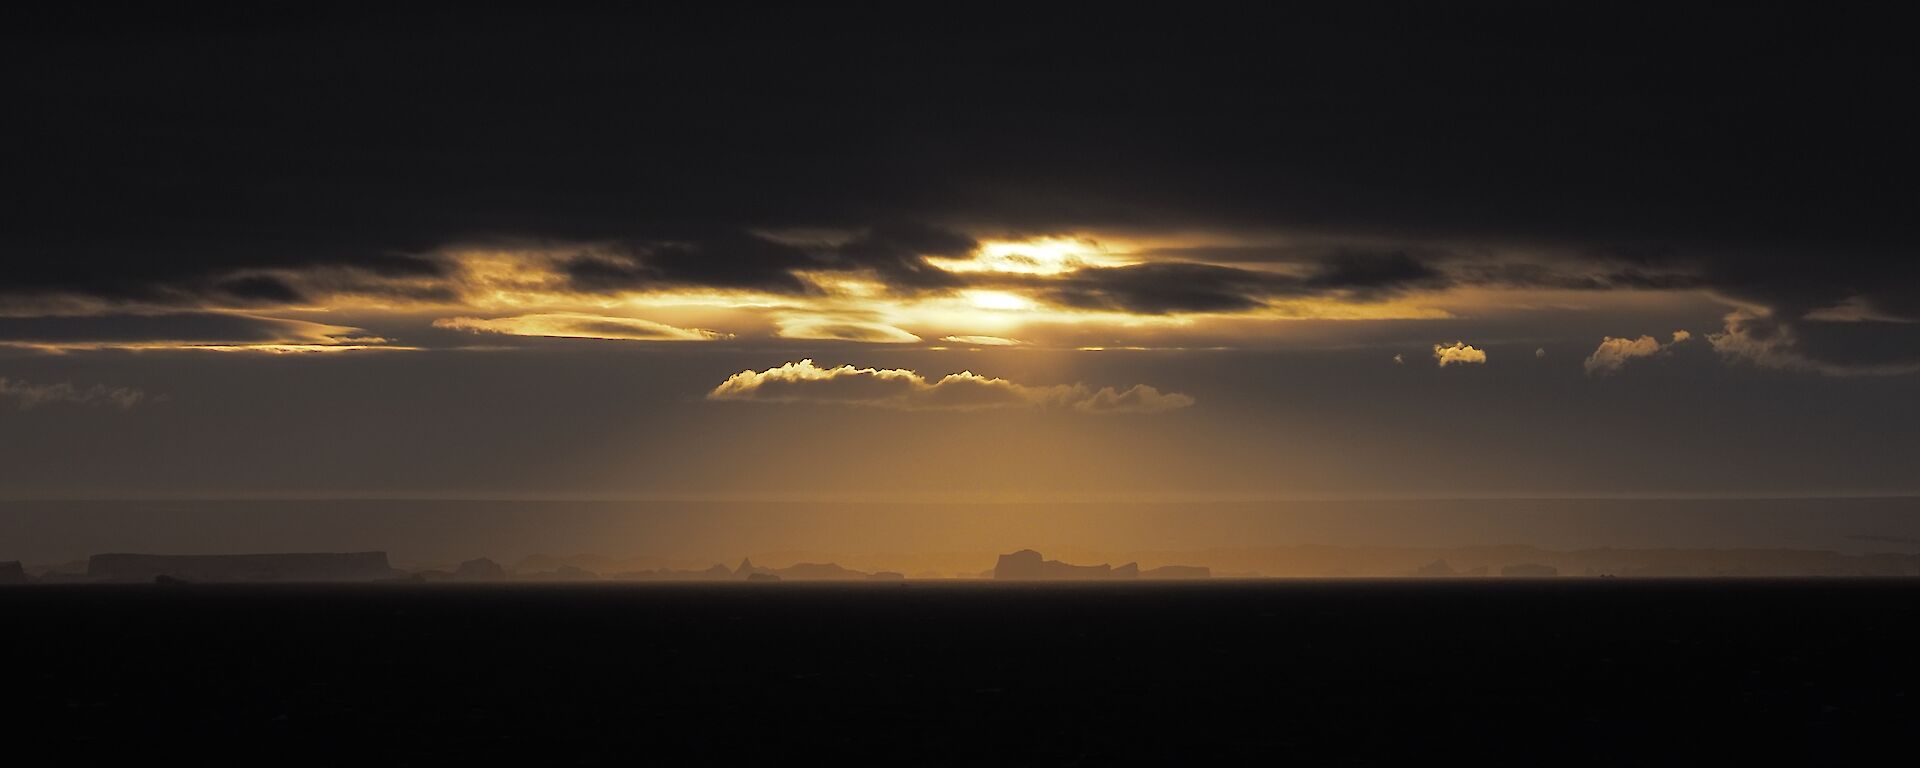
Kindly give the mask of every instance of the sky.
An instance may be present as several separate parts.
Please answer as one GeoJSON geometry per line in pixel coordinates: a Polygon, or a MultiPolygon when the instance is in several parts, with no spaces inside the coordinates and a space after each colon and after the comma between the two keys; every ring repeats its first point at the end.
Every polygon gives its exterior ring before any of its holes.
{"type": "Polygon", "coordinates": [[[1915,494],[1920,441],[1920,126],[1905,94],[1916,55],[1898,25],[1870,10],[1775,6],[1628,9],[1366,3],[1264,11],[960,8],[935,16],[814,7],[494,13],[466,8],[264,10],[227,15],[75,8],[27,10],[0,32],[7,111],[0,197],[0,498],[376,498],[1047,501],[1351,498],[1875,496],[1915,494]]]}

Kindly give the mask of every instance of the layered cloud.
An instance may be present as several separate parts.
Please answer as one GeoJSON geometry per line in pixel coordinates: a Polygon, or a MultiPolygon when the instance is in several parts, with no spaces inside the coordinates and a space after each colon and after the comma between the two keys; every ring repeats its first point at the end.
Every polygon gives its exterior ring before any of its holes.
{"type": "Polygon", "coordinates": [[[971,346],[1021,346],[1028,343],[1020,340],[986,335],[960,335],[943,337],[942,341],[971,346]]]}
{"type": "Polygon", "coordinates": [[[545,313],[488,319],[471,317],[442,318],[433,322],[434,327],[453,330],[519,336],[637,341],[710,341],[731,338],[732,334],[703,329],[677,327],[642,319],[570,313],[545,313]]]}
{"type": "Polygon", "coordinates": [[[234,312],[156,312],[14,317],[0,316],[0,346],[59,352],[111,349],[116,350],[195,350],[272,353],[317,353],[400,347],[381,337],[368,335],[362,328],[234,312]]]}
{"type": "Polygon", "coordinates": [[[0,288],[0,317],[43,335],[65,335],[65,349],[133,345],[154,348],[197,346],[263,350],[396,348],[404,344],[354,329],[283,317],[323,309],[338,317],[439,315],[432,327],[505,336],[665,341],[723,338],[729,334],[650,315],[701,306],[706,320],[743,328],[749,335],[803,341],[909,344],[950,337],[970,346],[1027,345],[1013,334],[1034,323],[1091,328],[1183,327],[1195,316],[1265,315],[1269,320],[1303,317],[1415,317],[1445,315],[1438,309],[1380,303],[1408,292],[1395,280],[1428,280],[1435,273],[1398,257],[1334,253],[1321,265],[1274,265],[1260,269],[1159,259],[1127,243],[1107,244],[1086,237],[992,241],[925,225],[893,224],[848,233],[705,235],[687,240],[554,243],[501,242],[489,247],[458,245],[441,248],[381,271],[358,265],[290,265],[270,270],[246,269],[212,279],[218,290],[161,289],[130,293],[13,295],[0,288]],[[125,338],[88,336],[110,324],[125,338]],[[192,335],[170,332],[172,326],[194,326],[192,335]]]}
{"type": "Polygon", "coordinates": [[[799,312],[786,312],[776,319],[777,335],[782,338],[795,340],[840,341],[886,344],[908,344],[921,342],[920,336],[879,320],[871,319],[871,315],[829,312],[814,314],[799,312]]]}
{"type": "Polygon", "coordinates": [[[84,387],[65,382],[49,384],[36,384],[0,376],[0,402],[9,402],[21,409],[30,409],[52,404],[108,405],[126,410],[155,399],[142,390],[124,387],[110,387],[98,384],[84,387]]]}
{"type": "MultiPolygon", "coordinates": [[[[893,225],[846,232],[723,235],[673,241],[451,245],[377,271],[364,266],[314,265],[242,270],[215,280],[220,290],[199,292],[169,290],[109,295],[9,295],[0,288],[0,315],[10,323],[72,338],[69,349],[116,344],[290,351],[395,348],[424,342],[419,338],[381,338],[346,325],[320,324],[287,316],[324,310],[333,318],[375,317],[388,322],[426,315],[434,327],[503,336],[658,341],[716,339],[730,335],[809,341],[910,344],[936,338],[970,346],[1082,347],[1139,346],[1145,336],[1183,333],[1216,320],[1244,321],[1233,332],[1245,338],[1291,320],[1384,320],[1450,318],[1448,291],[1484,286],[1460,271],[1463,257],[1445,251],[1334,247],[1182,251],[1142,241],[1084,236],[990,240],[928,226],[893,225]],[[128,325],[127,318],[142,318],[125,340],[78,339],[105,325],[128,325]],[[168,327],[222,325],[236,328],[230,333],[171,334],[168,327]]],[[[445,343],[446,336],[424,335],[425,343],[445,343]]]]}
{"type": "Polygon", "coordinates": [[[1092,388],[1083,384],[1031,386],[963,371],[931,381],[913,370],[858,368],[848,365],[825,368],[808,359],[761,371],[745,370],[730,377],[706,395],[709,400],[845,404],[907,410],[972,410],[1022,408],[1063,409],[1086,413],[1155,413],[1186,408],[1195,403],[1192,397],[1178,393],[1164,393],[1148,385],[1136,385],[1123,390],[1110,387],[1092,388]]]}
{"type": "Polygon", "coordinates": [[[1449,345],[1434,344],[1433,349],[1433,356],[1438,366],[1444,368],[1453,365],[1467,365],[1484,364],[1487,360],[1487,354],[1482,350],[1462,342],[1457,341],[1449,345]]]}
{"type": "MultiPolygon", "coordinates": [[[[1234,246],[1174,247],[1179,239],[1062,237],[992,240],[931,226],[898,224],[847,231],[750,233],[675,241],[445,247],[391,262],[239,270],[207,283],[218,290],[28,296],[0,288],[0,345],[62,352],[95,349],[188,349],[280,353],[345,352],[455,343],[449,335],[370,333],[354,325],[310,321],[318,304],[342,320],[371,315],[477,334],[629,341],[707,341],[741,337],[797,341],[1056,348],[1235,345],[1281,335],[1293,319],[1412,320],[1453,317],[1509,295],[1685,291],[1697,302],[1714,302],[1702,263],[1666,255],[1608,253],[1590,258],[1517,251],[1337,245],[1286,246],[1203,235],[1234,246]],[[1180,340],[1230,324],[1232,336],[1195,344],[1180,340]]],[[[1920,326],[1858,294],[1796,315],[1742,302],[1712,344],[1730,362],[1837,375],[1896,374],[1920,369],[1920,344],[1890,343],[1920,336],[1920,326]]],[[[1590,374],[1607,374],[1665,347],[1657,339],[1607,339],[1582,364],[1590,374]]],[[[1434,350],[1441,367],[1485,362],[1485,351],[1458,343],[1434,350]]],[[[1583,300],[1562,297],[1543,306],[1579,306],[1583,300]]]]}

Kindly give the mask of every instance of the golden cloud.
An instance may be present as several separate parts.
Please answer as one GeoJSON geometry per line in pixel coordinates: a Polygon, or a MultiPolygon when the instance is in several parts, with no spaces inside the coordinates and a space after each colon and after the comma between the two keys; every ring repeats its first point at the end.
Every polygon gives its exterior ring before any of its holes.
{"type": "Polygon", "coordinates": [[[806,340],[829,340],[896,344],[921,342],[921,337],[890,324],[868,320],[861,320],[832,315],[819,316],[788,314],[776,320],[777,334],[780,338],[806,340]]]}
{"type": "Polygon", "coordinates": [[[817,366],[810,358],[761,371],[745,370],[731,376],[706,395],[710,400],[842,404],[909,410],[976,410],[1014,408],[1066,409],[1084,413],[1156,413],[1190,407],[1194,398],[1180,393],[1163,393],[1151,386],[1137,385],[1121,391],[1110,386],[1095,389],[1083,384],[1031,386],[963,371],[931,381],[913,370],[817,366]]]}
{"type": "Polygon", "coordinates": [[[437,328],[517,336],[635,341],[706,341],[730,339],[732,334],[705,329],[677,327],[638,318],[614,317],[575,313],[542,313],[489,319],[470,317],[440,318],[432,323],[437,328]]]}
{"type": "Polygon", "coordinates": [[[1682,330],[1673,332],[1670,343],[1663,344],[1650,335],[1643,335],[1635,339],[1605,337],[1596,349],[1584,362],[1584,369],[1588,375],[1605,375],[1619,371],[1632,359],[1656,355],[1690,339],[1692,333],[1682,330]]]}
{"type": "Polygon", "coordinates": [[[1487,360],[1487,356],[1484,351],[1461,342],[1457,341],[1450,345],[1434,344],[1433,349],[1433,355],[1437,362],[1438,366],[1443,368],[1452,365],[1475,364],[1484,364],[1487,360]]]}
{"type": "Polygon", "coordinates": [[[959,335],[943,337],[942,341],[971,346],[1019,346],[1027,344],[1027,342],[1015,339],[984,335],[959,335]]]}

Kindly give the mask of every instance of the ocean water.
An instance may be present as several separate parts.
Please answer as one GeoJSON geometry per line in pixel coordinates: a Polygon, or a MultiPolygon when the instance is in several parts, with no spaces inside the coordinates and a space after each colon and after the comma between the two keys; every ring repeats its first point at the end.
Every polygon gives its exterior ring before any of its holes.
{"type": "Polygon", "coordinates": [[[1581,765],[1790,763],[1839,765],[1883,747],[1905,752],[1920,721],[1920,583],[1869,581],[1585,581],[1322,581],[1032,585],[982,583],[802,584],[183,586],[37,585],[0,589],[9,751],[77,765],[184,757],[192,764],[395,765],[469,764],[604,765],[825,761],[830,764],[997,765],[1214,764],[1252,760],[1401,765],[1429,761],[1581,765]]]}

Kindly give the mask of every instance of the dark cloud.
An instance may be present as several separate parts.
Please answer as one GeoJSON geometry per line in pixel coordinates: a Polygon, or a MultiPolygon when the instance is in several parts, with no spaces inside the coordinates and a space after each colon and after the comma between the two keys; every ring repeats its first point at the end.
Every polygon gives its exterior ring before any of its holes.
{"type": "Polygon", "coordinates": [[[1155,314],[1239,312],[1261,308],[1273,300],[1328,296],[1353,301],[1374,301],[1411,290],[1444,288],[1452,281],[1442,271],[1401,251],[1339,250],[1313,261],[1304,275],[1213,264],[1185,262],[1151,261],[1127,266],[1082,268],[1062,275],[1025,279],[1028,288],[1057,304],[1074,308],[1155,314]]]}
{"type": "Polygon", "coordinates": [[[1871,321],[1847,322],[1804,321],[1795,325],[1802,352],[1820,361],[1839,366],[1856,368],[1920,366],[1920,323],[1871,321]]]}
{"type": "Polygon", "coordinates": [[[978,244],[966,235],[917,222],[896,222],[870,227],[837,244],[794,244],[743,231],[724,232],[686,239],[650,242],[628,242],[586,249],[562,263],[562,269],[573,289],[594,293],[617,292],[692,286],[755,290],[783,294],[805,294],[811,287],[795,273],[806,271],[870,271],[888,287],[904,291],[943,290],[962,286],[963,279],[926,262],[928,256],[960,257],[970,253],[978,244]]]}
{"type": "Polygon", "coordinates": [[[281,279],[268,276],[251,276],[234,278],[220,282],[217,287],[222,294],[243,301],[255,301],[285,303],[293,303],[302,301],[306,298],[296,289],[281,279]]]}
{"type": "MultiPolygon", "coordinates": [[[[1899,97],[1920,56],[1897,21],[1874,9],[1672,7],[1651,19],[1629,9],[1346,4],[1239,16],[1023,10],[1016,24],[987,12],[926,25],[908,17],[814,8],[582,14],[392,11],[376,24],[343,9],[218,16],[178,10],[112,16],[47,8],[13,20],[0,51],[10,117],[6,181],[0,184],[0,292],[17,297],[67,294],[129,302],[276,302],[302,295],[301,284],[253,277],[266,271],[342,268],[382,277],[435,277],[435,249],[492,237],[573,243],[645,243],[569,263],[568,275],[583,291],[688,283],[797,293],[796,264],[868,269],[905,291],[953,287],[921,257],[959,241],[894,229],[885,222],[922,221],[1023,233],[1091,229],[1302,233],[1355,241],[1539,246],[1576,256],[1531,276],[1537,285],[1595,289],[1701,287],[1773,310],[1773,323],[1805,325],[1805,314],[1853,299],[1892,319],[1920,319],[1920,227],[1910,183],[1920,169],[1920,118],[1899,97]],[[834,252],[814,253],[744,233],[804,228],[865,232],[834,252]]],[[[1255,307],[1274,286],[1242,274],[1187,266],[1087,274],[1057,292],[1065,303],[1166,313],[1255,307]]],[[[1335,259],[1308,273],[1309,286],[1363,296],[1468,277],[1411,253],[1335,259]]],[[[1894,347],[1902,332],[1891,324],[1796,332],[1805,354],[1851,356],[1856,345],[1894,347]]]]}
{"type": "Polygon", "coordinates": [[[1461,284],[1497,287],[1592,291],[1621,290],[1691,290],[1712,287],[1706,278],[1697,272],[1698,264],[1673,264],[1652,268],[1604,260],[1508,261],[1481,259],[1447,265],[1447,279],[1461,284]]]}
{"type": "Polygon", "coordinates": [[[977,242],[968,236],[920,223],[900,222],[874,227],[838,247],[839,265],[847,268],[870,269],[890,286],[915,290],[950,289],[963,284],[960,277],[931,265],[926,260],[927,256],[963,257],[977,248],[977,242]]]}
{"type": "Polygon", "coordinates": [[[962,278],[927,263],[926,256],[963,257],[978,245],[971,237],[917,222],[896,222],[870,227],[836,245],[796,245],[745,232],[724,233],[695,240],[627,244],[585,252],[562,265],[573,288],[590,292],[612,292],[693,285],[795,294],[807,292],[810,286],[795,274],[799,271],[870,271],[890,288],[907,291],[952,289],[963,284],[962,278]]]}
{"type": "Polygon", "coordinates": [[[1315,289],[1347,291],[1358,297],[1366,298],[1393,293],[1413,287],[1435,288],[1444,287],[1448,282],[1447,278],[1432,266],[1400,251],[1384,252],[1342,251],[1332,255],[1318,264],[1315,272],[1305,280],[1304,286],[1315,289]]]}
{"type": "Polygon", "coordinates": [[[1262,306],[1267,297],[1297,284],[1295,280],[1285,276],[1230,267],[1194,263],[1151,262],[1127,266],[1081,269],[1061,277],[1034,280],[1036,289],[1050,301],[1064,306],[1093,310],[1109,310],[1149,314],[1244,311],[1262,306]]]}
{"type": "Polygon", "coordinates": [[[695,241],[648,244],[631,243],[573,257],[562,265],[571,287],[586,292],[617,292],[692,285],[756,290],[791,294],[804,293],[809,286],[796,276],[793,270],[817,266],[818,261],[801,248],[745,233],[730,233],[695,241]]]}
{"type": "Polygon", "coordinates": [[[1837,376],[1904,374],[1920,371],[1920,323],[1876,321],[1837,321],[1785,319],[1772,315],[1759,315],[1743,310],[1727,315],[1723,331],[1708,336],[1710,344],[1726,358],[1770,368],[1811,371],[1837,376]]]}

